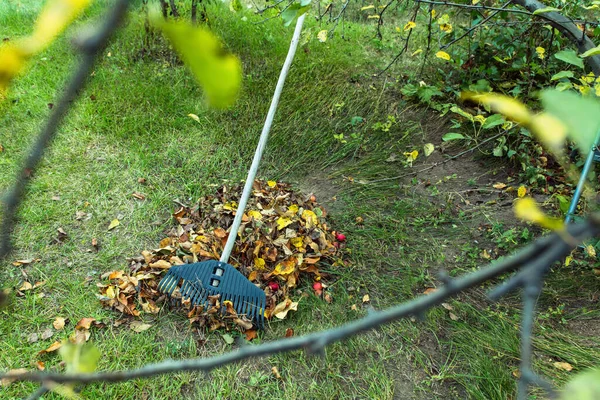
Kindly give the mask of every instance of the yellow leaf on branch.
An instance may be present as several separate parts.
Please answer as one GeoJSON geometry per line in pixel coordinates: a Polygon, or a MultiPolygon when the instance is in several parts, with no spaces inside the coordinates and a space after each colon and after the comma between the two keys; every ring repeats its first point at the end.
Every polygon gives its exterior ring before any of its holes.
{"type": "Polygon", "coordinates": [[[473,101],[480,104],[493,111],[504,115],[514,121],[523,124],[527,124],[531,122],[533,116],[525,105],[518,101],[510,97],[503,95],[491,93],[482,94],[473,92],[463,92],[460,99],[473,101]]]}
{"type": "Polygon", "coordinates": [[[519,218],[529,222],[531,222],[548,229],[553,230],[561,230],[564,226],[563,221],[555,218],[550,217],[543,212],[539,207],[537,202],[532,198],[528,197],[526,198],[521,198],[517,200],[514,207],[515,215],[519,218]]]}
{"type": "Polygon", "coordinates": [[[404,31],[408,31],[416,27],[416,23],[413,21],[409,21],[404,27],[403,29],[404,31]]]}
{"type": "Polygon", "coordinates": [[[434,55],[438,58],[442,58],[441,59],[449,61],[451,58],[449,54],[443,51],[439,51],[434,55]]]}

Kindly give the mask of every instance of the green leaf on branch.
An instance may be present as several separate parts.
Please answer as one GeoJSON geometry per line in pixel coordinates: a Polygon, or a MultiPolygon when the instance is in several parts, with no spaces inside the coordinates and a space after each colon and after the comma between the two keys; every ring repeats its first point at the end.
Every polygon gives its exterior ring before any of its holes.
{"type": "Polygon", "coordinates": [[[443,141],[448,141],[464,139],[466,137],[459,133],[446,133],[442,138],[443,141]]]}
{"type": "Polygon", "coordinates": [[[533,12],[533,15],[538,15],[543,13],[552,12],[559,12],[560,10],[554,7],[546,7],[537,10],[533,12]]]}
{"type": "Polygon", "coordinates": [[[546,90],[541,93],[541,99],[545,109],[551,114],[563,123],[566,127],[569,138],[575,142],[582,153],[587,154],[593,146],[597,133],[600,128],[600,101],[590,98],[585,98],[571,91],[566,91],[546,90]]]}
{"type": "Polygon", "coordinates": [[[504,124],[506,121],[502,115],[498,114],[494,114],[486,118],[486,119],[482,126],[482,129],[489,129],[496,126],[504,124]]]}
{"type": "Polygon", "coordinates": [[[582,58],[590,57],[591,56],[600,55],[600,46],[598,46],[594,48],[588,50],[582,54],[581,55],[582,58]]]}
{"type": "Polygon", "coordinates": [[[572,78],[574,77],[574,73],[571,71],[560,71],[551,77],[551,81],[560,80],[558,79],[567,78],[572,78]]]}
{"type": "Polygon", "coordinates": [[[554,57],[560,60],[583,69],[584,66],[583,61],[577,54],[574,50],[564,50],[555,54],[554,57]]]}
{"type": "Polygon", "coordinates": [[[195,78],[203,89],[210,105],[217,108],[225,108],[233,104],[237,98],[240,89],[242,77],[242,68],[240,60],[236,56],[226,52],[220,40],[212,33],[204,28],[192,25],[186,22],[178,21],[165,21],[160,14],[153,11],[151,17],[154,24],[162,30],[186,65],[192,72],[195,78]]]}
{"type": "Polygon", "coordinates": [[[306,0],[302,0],[299,2],[297,2],[289,6],[281,15],[285,26],[289,26],[292,22],[305,13],[310,9],[310,1],[306,0]]]}

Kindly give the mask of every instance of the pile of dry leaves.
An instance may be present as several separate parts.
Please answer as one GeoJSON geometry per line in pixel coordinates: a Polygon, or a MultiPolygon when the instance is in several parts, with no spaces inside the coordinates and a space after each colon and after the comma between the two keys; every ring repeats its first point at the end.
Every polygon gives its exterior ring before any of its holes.
{"type": "MultiPolygon", "coordinates": [[[[289,310],[295,310],[298,302],[291,300],[293,290],[303,278],[314,282],[315,291],[331,302],[330,296],[322,291],[325,286],[319,282],[325,274],[318,269],[320,265],[333,266],[344,264],[339,255],[345,239],[344,235],[331,231],[326,221],[327,214],[323,207],[319,206],[314,195],[304,196],[293,192],[288,184],[277,182],[256,180],[243,217],[236,243],[229,261],[235,267],[252,282],[265,291],[267,299],[266,318],[285,318],[289,310]]],[[[173,215],[177,223],[160,242],[157,249],[151,251],[143,250],[141,256],[130,259],[129,270],[113,271],[101,276],[109,282],[97,284],[100,289],[99,299],[105,305],[128,315],[139,316],[141,312],[156,314],[165,302],[165,297],[157,288],[160,279],[171,266],[219,258],[230,233],[228,230],[234,220],[242,185],[232,187],[222,186],[214,196],[203,197],[193,206],[182,205],[173,215]]],[[[252,328],[247,319],[237,315],[228,302],[220,303],[218,298],[214,298],[209,309],[186,307],[190,321],[213,330],[227,326],[236,326],[243,330],[252,328]],[[227,311],[224,316],[217,310],[226,305],[227,311]]]]}

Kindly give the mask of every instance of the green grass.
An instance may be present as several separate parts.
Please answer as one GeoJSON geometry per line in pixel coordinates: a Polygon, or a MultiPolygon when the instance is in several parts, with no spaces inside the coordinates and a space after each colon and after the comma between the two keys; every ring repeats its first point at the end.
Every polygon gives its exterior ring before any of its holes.
{"type": "MultiPolygon", "coordinates": [[[[103,354],[100,370],[128,369],[170,358],[176,359],[214,355],[231,349],[218,334],[191,331],[185,316],[165,311],[157,317],[142,317],[154,326],[141,334],[111,324],[122,316],[102,308],[94,295],[102,272],[128,267],[126,259],[156,245],[169,227],[175,199],[191,202],[228,180],[244,179],[292,33],[277,20],[255,25],[257,17],[248,14],[248,22],[224,8],[210,6],[211,26],[244,62],[244,88],[236,107],[225,112],[206,109],[200,89],[158,36],[144,37],[142,20],[134,15],[101,59],[88,86],[72,109],[30,186],[15,236],[16,251],[10,260],[39,257],[42,261],[20,268],[4,261],[0,274],[3,287],[20,287],[25,272],[31,281],[47,281],[43,287],[21,298],[12,298],[10,306],[0,310],[0,370],[29,367],[41,358],[51,370],[61,361],[56,355],[36,355],[55,340],[66,338],[79,318],[92,317],[106,322],[108,327],[92,331],[92,340],[103,354]],[[67,329],[48,339],[29,344],[27,336],[44,331],[58,315],[71,319],[67,329]],[[53,241],[61,227],[70,235],[62,245],[53,241]],[[143,203],[130,196],[134,190],[148,195],[143,203]],[[121,225],[110,233],[107,228],[112,219],[119,218],[121,225]],[[88,213],[90,219],[76,220],[77,211],[88,213]],[[92,251],[91,239],[100,242],[100,252],[92,251]],[[199,124],[186,116],[191,112],[200,116],[199,124]]],[[[363,294],[369,294],[376,309],[411,299],[435,282],[434,272],[443,265],[453,273],[469,271],[484,263],[469,235],[483,215],[464,216],[454,213],[444,194],[452,189],[452,181],[435,186],[440,192],[427,197],[414,191],[408,179],[401,187],[394,180],[374,185],[349,184],[348,176],[356,181],[395,176],[407,170],[385,161],[392,154],[419,148],[437,132],[430,110],[411,110],[398,95],[395,79],[375,78],[372,73],[385,64],[373,42],[373,29],[358,21],[346,25],[346,39],[320,44],[313,38],[321,27],[307,20],[313,39],[301,45],[288,78],[259,175],[264,178],[286,180],[315,193],[330,207],[332,226],[347,233],[352,267],[333,269],[332,305],[311,295],[301,300],[299,311],[284,321],[272,321],[258,342],[282,338],[289,327],[298,335],[342,324],[367,313],[360,305],[363,294]],[[370,129],[373,123],[384,120],[394,114],[398,121],[387,133],[370,129]],[[367,123],[353,127],[350,122],[353,116],[362,116],[367,123]],[[343,133],[348,143],[341,143],[332,135],[343,133]]],[[[425,322],[404,320],[328,348],[324,359],[295,352],[217,369],[210,374],[185,373],[117,384],[95,384],[83,388],[85,398],[153,399],[190,398],[382,399],[401,398],[508,398],[514,393],[518,346],[518,302],[489,309],[478,292],[451,302],[459,319],[454,322],[443,308],[431,310],[425,322]],[[270,368],[277,367],[283,379],[275,379],[270,368]]],[[[0,105],[0,142],[6,150],[0,154],[0,189],[8,188],[20,164],[78,59],[64,37],[32,62],[30,69],[12,87],[7,101],[0,105]]],[[[578,370],[591,366],[600,354],[598,347],[573,334],[551,314],[539,322],[536,340],[536,369],[561,385],[570,375],[553,367],[551,360],[570,362],[578,370]]],[[[39,8],[38,2],[8,1],[0,5],[0,37],[14,38],[27,32],[39,8]]],[[[582,274],[558,271],[551,279],[541,309],[579,298],[593,290],[593,282],[582,283],[582,274]]],[[[20,398],[35,390],[35,384],[19,383],[0,389],[1,398],[20,398]]],[[[586,312],[567,311],[569,320],[597,317],[597,309],[588,306],[586,312]]],[[[397,68],[413,71],[419,66],[409,60],[397,68]]],[[[87,14],[97,16],[105,4],[97,3],[87,14]]],[[[300,288],[310,293],[307,281],[300,288]]]]}

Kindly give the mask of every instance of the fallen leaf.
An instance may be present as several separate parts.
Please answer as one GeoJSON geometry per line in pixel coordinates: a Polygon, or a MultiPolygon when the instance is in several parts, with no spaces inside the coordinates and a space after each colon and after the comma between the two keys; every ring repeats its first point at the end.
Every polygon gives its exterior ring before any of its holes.
{"type": "Polygon", "coordinates": [[[63,330],[66,322],[66,319],[62,317],[57,317],[53,323],[53,327],[57,330],[63,330]]]}
{"type": "Polygon", "coordinates": [[[83,318],[76,324],[75,329],[77,330],[86,329],[90,329],[92,322],[96,321],[95,320],[95,318],[87,317],[89,318],[83,318]]]}
{"type": "Polygon", "coordinates": [[[120,221],[117,219],[113,219],[109,225],[108,228],[109,231],[114,229],[115,228],[120,225],[120,221]]]}
{"type": "Polygon", "coordinates": [[[199,123],[200,123],[200,118],[195,114],[191,113],[187,115],[189,117],[195,121],[199,123]]]}
{"type": "Polygon", "coordinates": [[[553,365],[555,368],[560,369],[566,371],[571,371],[573,368],[574,367],[570,364],[566,362],[554,362],[553,365]]]}
{"type": "Polygon", "coordinates": [[[286,330],[285,337],[290,337],[294,336],[294,330],[291,328],[287,328],[286,330]]]}
{"type": "Polygon", "coordinates": [[[22,292],[31,290],[33,289],[33,285],[30,283],[26,281],[25,281],[18,290],[22,292]]]}
{"type": "Polygon", "coordinates": [[[145,200],[146,196],[143,194],[138,192],[134,192],[133,191],[132,196],[135,198],[139,200],[145,200]]]}
{"type": "Polygon", "coordinates": [[[451,320],[456,321],[459,319],[454,313],[450,312],[449,315],[451,320]]]}
{"type": "Polygon", "coordinates": [[[28,335],[27,339],[29,343],[34,343],[38,341],[39,340],[38,335],[37,333],[30,333],[32,334],[28,335]]]}
{"type": "Polygon", "coordinates": [[[522,198],[527,194],[527,190],[525,186],[520,186],[517,191],[518,197],[521,198],[522,198]]]}
{"type": "Polygon", "coordinates": [[[362,302],[365,303],[370,302],[370,299],[369,294],[365,294],[362,299],[362,302]]]}
{"type": "Polygon", "coordinates": [[[258,337],[257,331],[255,330],[246,330],[245,334],[247,342],[248,341],[250,341],[258,337]]]}
{"type": "Polygon", "coordinates": [[[431,143],[428,143],[424,145],[424,153],[426,157],[430,156],[434,151],[435,150],[435,146],[431,143]]]}
{"type": "Polygon", "coordinates": [[[45,340],[48,339],[53,336],[54,332],[49,328],[48,328],[42,332],[41,339],[45,340]]]}
{"type": "Polygon", "coordinates": [[[36,366],[38,370],[43,371],[45,370],[45,363],[43,361],[39,361],[39,360],[36,362],[36,366]]]}
{"type": "Polygon", "coordinates": [[[277,367],[275,366],[271,368],[272,372],[276,379],[282,379],[282,378],[279,372],[277,367]]]}
{"type": "Polygon", "coordinates": [[[503,183],[497,183],[493,185],[494,188],[500,190],[505,189],[507,185],[503,183]]]}
{"type": "Polygon", "coordinates": [[[285,300],[279,303],[271,313],[271,315],[273,315],[279,319],[284,319],[287,315],[290,310],[297,311],[298,302],[294,302],[292,301],[288,298],[285,299],[285,300]]]}
{"type": "Polygon", "coordinates": [[[437,289],[435,288],[427,288],[423,293],[423,294],[428,295],[437,291],[437,289]]]}
{"type": "MultiPolygon", "coordinates": [[[[8,386],[16,380],[17,379],[3,378],[0,381],[0,385],[4,387],[8,386]]],[[[28,370],[24,368],[19,368],[17,369],[13,369],[6,372],[9,374],[19,374],[28,372],[28,370]]]]}
{"type": "Polygon", "coordinates": [[[442,307],[443,307],[447,310],[452,311],[454,308],[450,305],[447,303],[441,303],[442,307]]]}
{"type": "Polygon", "coordinates": [[[130,325],[130,329],[138,333],[140,333],[149,329],[152,325],[145,323],[135,320],[137,321],[132,321],[130,325]]]}
{"type": "Polygon", "coordinates": [[[149,267],[154,268],[163,269],[167,269],[171,268],[172,265],[167,261],[165,260],[159,260],[157,261],[149,264],[149,267]]]}
{"type": "Polygon", "coordinates": [[[53,343],[47,348],[39,352],[38,355],[42,355],[48,353],[53,352],[60,348],[63,344],[61,341],[56,341],[53,343]]]}
{"type": "Polygon", "coordinates": [[[318,32],[317,37],[320,42],[322,42],[322,43],[327,41],[328,33],[328,31],[326,30],[322,30],[318,32]]]}
{"type": "Polygon", "coordinates": [[[76,329],[69,337],[69,342],[75,344],[83,344],[89,340],[91,336],[91,332],[87,329],[76,329]]]}
{"type": "Polygon", "coordinates": [[[230,345],[234,343],[234,339],[231,335],[227,334],[223,334],[222,337],[225,342],[230,345]]]}

